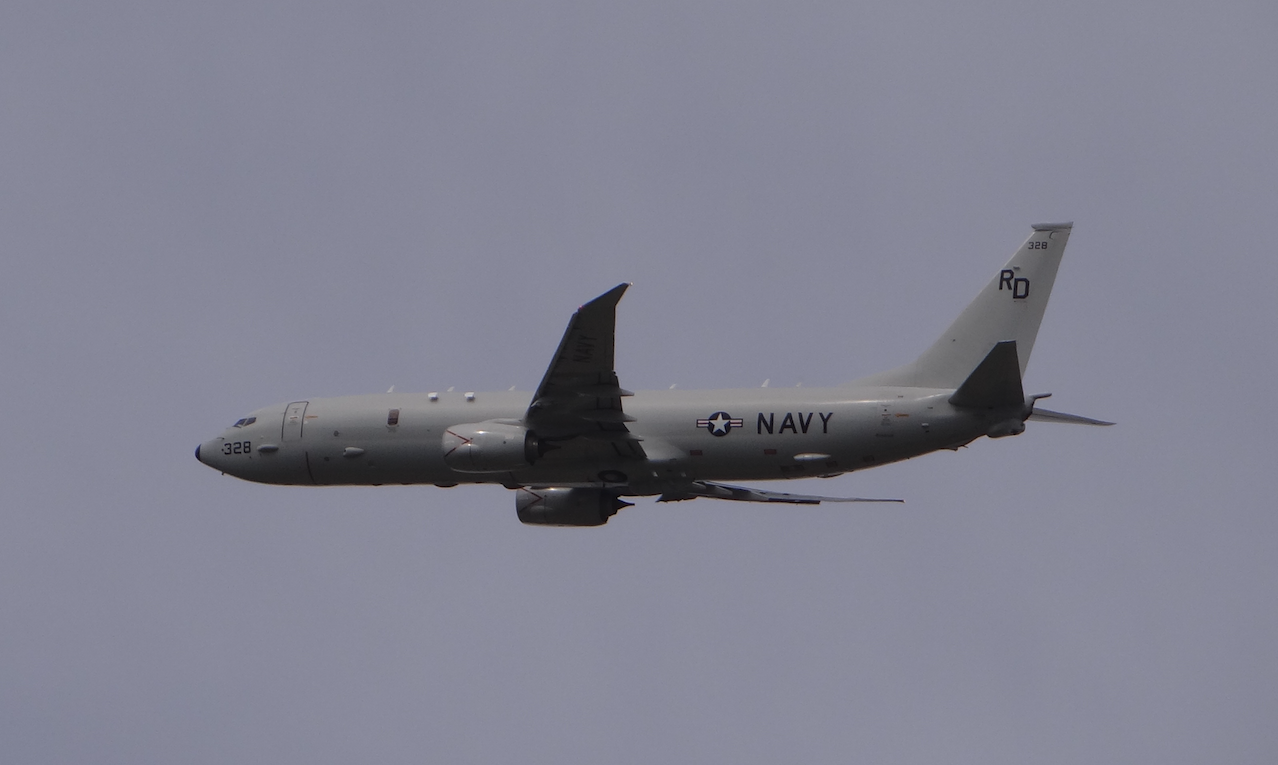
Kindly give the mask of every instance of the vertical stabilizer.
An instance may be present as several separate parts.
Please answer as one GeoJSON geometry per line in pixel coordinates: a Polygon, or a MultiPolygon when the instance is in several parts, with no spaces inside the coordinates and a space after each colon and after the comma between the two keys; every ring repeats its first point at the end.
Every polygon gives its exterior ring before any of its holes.
{"type": "Polygon", "coordinates": [[[999,343],[1014,341],[1021,373],[1023,377],[1065,247],[1072,229],[1072,223],[1034,224],[1032,233],[1015,254],[931,347],[911,364],[855,381],[859,385],[880,385],[937,388],[959,388],[999,343]]]}

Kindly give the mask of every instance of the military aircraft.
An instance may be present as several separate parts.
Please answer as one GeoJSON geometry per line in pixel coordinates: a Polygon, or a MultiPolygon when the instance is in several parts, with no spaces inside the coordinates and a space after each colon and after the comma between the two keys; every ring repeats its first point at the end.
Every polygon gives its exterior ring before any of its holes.
{"type": "Polygon", "coordinates": [[[578,308],[534,394],[458,392],[392,393],[294,401],[257,410],[195,449],[197,460],[228,475],[260,483],[315,486],[346,485],[498,483],[516,491],[517,517],[528,525],[599,526],[628,504],[622,497],[655,496],[664,503],[701,497],[736,501],[792,503],[901,501],[791,494],[720,483],[834,476],[945,449],[955,450],[982,436],[997,438],[1022,434],[1027,420],[1097,425],[1112,423],[1037,408],[1036,402],[1050,394],[1025,396],[1021,382],[1073,223],[1035,224],[1030,236],[934,344],[912,363],[838,387],[631,391],[622,388],[614,367],[615,308],[629,284],[621,284],[578,308]]]}

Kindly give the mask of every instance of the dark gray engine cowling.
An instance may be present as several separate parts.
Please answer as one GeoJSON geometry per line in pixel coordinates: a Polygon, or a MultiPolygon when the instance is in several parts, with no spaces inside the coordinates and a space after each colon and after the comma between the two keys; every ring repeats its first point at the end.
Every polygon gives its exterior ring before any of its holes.
{"type": "Polygon", "coordinates": [[[535,461],[539,453],[537,439],[534,433],[519,425],[488,421],[450,426],[442,436],[441,446],[445,463],[455,471],[471,473],[499,472],[527,467],[535,461]]]}
{"type": "Polygon", "coordinates": [[[597,526],[605,524],[618,510],[632,504],[621,500],[616,494],[605,490],[592,488],[557,488],[533,489],[519,488],[516,494],[517,516],[522,523],[533,525],[571,526],[597,526]]]}

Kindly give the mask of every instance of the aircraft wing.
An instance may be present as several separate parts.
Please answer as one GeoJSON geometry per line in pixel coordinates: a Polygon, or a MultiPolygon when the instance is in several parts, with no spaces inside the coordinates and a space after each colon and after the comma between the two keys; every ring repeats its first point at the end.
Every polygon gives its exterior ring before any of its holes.
{"type": "Polygon", "coordinates": [[[579,438],[598,443],[596,447],[613,455],[643,459],[645,455],[636,438],[624,424],[635,419],[623,411],[622,398],[633,394],[621,388],[614,367],[615,307],[630,284],[623,283],[582,306],[573,315],[551,363],[535,393],[524,418],[525,425],[536,432],[544,445],[579,438]]]}
{"type": "Polygon", "coordinates": [[[818,504],[822,502],[890,503],[903,503],[901,499],[845,498],[783,493],[702,481],[698,481],[674,491],[668,491],[659,497],[658,502],[681,501],[701,497],[736,501],[801,504],[818,504]]]}

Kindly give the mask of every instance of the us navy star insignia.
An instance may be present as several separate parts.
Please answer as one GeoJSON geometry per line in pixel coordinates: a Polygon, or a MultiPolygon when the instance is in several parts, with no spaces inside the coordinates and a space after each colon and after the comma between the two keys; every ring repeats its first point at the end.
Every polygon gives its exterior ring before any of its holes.
{"type": "Polygon", "coordinates": [[[714,413],[710,418],[698,419],[696,422],[698,428],[706,428],[713,436],[720,437],[728,434],[734,428],[738,428],[743,427],[743,419],[737,418],[732,418],[728,413],[722,411],[714,413]]]}

